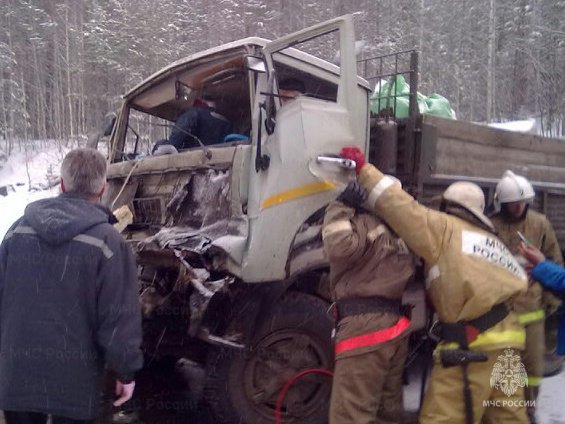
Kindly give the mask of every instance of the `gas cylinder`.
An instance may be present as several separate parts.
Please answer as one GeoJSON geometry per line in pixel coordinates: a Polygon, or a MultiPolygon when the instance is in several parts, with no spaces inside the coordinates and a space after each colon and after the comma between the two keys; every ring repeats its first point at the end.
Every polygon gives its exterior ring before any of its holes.
{"type": "Polygon", "coordinates": [[[375,149],[375,161],[374,163],[383,173],[395,175],[397,166],[397,140],[398,132],[397,123],[389,117],[379,117],[376,122],[375,135],[376,148],[375,149]]]}

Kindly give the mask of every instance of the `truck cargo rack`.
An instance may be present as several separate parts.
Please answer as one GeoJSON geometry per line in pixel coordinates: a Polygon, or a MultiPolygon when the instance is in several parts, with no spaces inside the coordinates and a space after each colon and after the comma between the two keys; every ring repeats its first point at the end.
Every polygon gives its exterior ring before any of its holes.
{"type": "Polygon", "coordinates": [[[387,82],[389,87],[396,81],[398,75],[402,75],[410,85],[408,116],[400,117],[396,116],[397,106],[397,99],[407,95],[397,92],[398,84],[394,84],[394,89],[385,94],[381,93],[377,99],[377,113],[371,112],[369,162],[381,167],[383,159],[379,146],[387,142],[378,135],[376,129],[380,122],[392,120],[397,124],[397,135],[393,137],[396,141],[396,158],[383,158],[394,165],[385,168],[386,172],[393,174],[401,180],[407,190],[413,193],[416,188],[420,153],[421,115],[418,108],[417,100],[418,78],[418,52],[414,49],[394,53],[363,58],[357,61],[358,71],[369,83],[373,91],[387,82]],[[381,102],[386,102],[387,107],[382,108],[381,102]]]}
{"type": "MultiPolygon", "coordinates": [[[[419,112],[417,104],[418,72],[419,59],[417,50],[408,50],[384,55],[374,56],[364,58],[357,60],[358,71],[370,84],[373,91],[385,81],[391,83],[395,81],[397,76],[401,75],[404,76],[410,87],[409,102],[409,117],[414,119],[419,112]]],[[[392,108],[389,112],[395,119],[396,105],[397,98],[407,96],[404,94],[398,94],[397,89],[397,84],[394,84],[394,92],[390,92],[385,96],[380,95],[377,100],[378,104],[377,110],[381,111],[381,101],[386,101],[387,105],[393,102],[392,108]]]]}

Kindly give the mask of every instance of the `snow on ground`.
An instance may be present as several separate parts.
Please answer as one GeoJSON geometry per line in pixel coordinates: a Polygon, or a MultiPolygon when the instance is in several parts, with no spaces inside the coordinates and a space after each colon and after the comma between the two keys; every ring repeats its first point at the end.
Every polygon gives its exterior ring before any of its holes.
{"type": "Polygon", "coordinates": [[[530,119],[517,121],[513,121],[497,123],[489,123],[488,125],[492,127],[503,129],[510,131],[520,132],[527,133],[535,133],[536,129],[536,120],[533,118],[530,119]]]}
{"type": "Polygon", "coordinates": [[[565,424],[565,370],[553,377],[548,377],[543,379],[537,405],[537,418],[539,424],[565,424]]]}
{"type": "Polygon", "coordinates": [[[0,187],[7,186],[8,196],[0,196],[0,239],[2,239],[12,223],[22,215],[27,204],[33,201],[48,197],[56,196],[59,192],[59,186],[57,185],[49,189],[45,189],[48,185],[49,177],[53,178],[58,176],[61,163],[65,153],[70,149],[64,148],[60,149],[53,141],[49,147],[39,150],[33,147],[29,147],[29,152],[17,152],[8,158],[6,164],[0,164],[0,187]]]}

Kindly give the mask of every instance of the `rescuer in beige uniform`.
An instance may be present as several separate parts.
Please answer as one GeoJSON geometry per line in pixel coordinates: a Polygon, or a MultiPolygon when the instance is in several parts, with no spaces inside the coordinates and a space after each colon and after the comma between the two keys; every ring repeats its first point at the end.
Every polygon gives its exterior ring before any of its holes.
{"type": "Polygon", "coordinates": [[[384,175],[372,165],[366,164],[363,153],[356,147],[347,147],[341,153],[343,157],[356,161],[360,184],[369,192],[368,202],[374,209],[406,243],[413,252],[423,258],[425,264],[427,292],[440,321],[438,333],[442,340],[436,351],[436,359],[420,416],[420,423],[439,424],[478,423],[484,417],[496,423],[529,423],[523,402],[523,388],[525,383],[517,352],[524,347],[525,333],[514,312],[508,309],[507,304],[517,295],[527,290],[527,276],[510,251],[494,236],[492,223],[483,215],[484,194],[477,185],[466,182],[458,182],[449,186],[443,194],[442,212],[429,209],[421,205],[403,190],[395,179],[384,175]]]}
{"type": "MultiPolygon", "coordinates": [[[[562,257],[555,233],[551,224],[544,215],[529,209],[529,203],[536,197],[532,186],[526,178],[515,174],[511,171],[506,171],[496,186],[494,204],[496,213],[491,219],[497,230],[499,238],[503,241],[514,255],[519,254],[520,239],[518,231],[534,246],[542,251],[547,258],[562,264],[562,257]]],[[[535,423],[535,403],[543,375],[544,367],[545,343],[545,307],[551,307],[556,308],[560,301],[548,292],[544,292],[540,284],[531,280],[527,293],[518,297],[514,303],[514,309],[519,315],[519,320],[526,328],[526,345],[522,355],[522,360],[525,366],[528,378],[528,386],[525,391],[531,423],[535,423]]]]}
{"type": "Polygon", "coordinates": [[[330,262],[330,281],[337,321],[335,348],[335,366],[330,407],[330,424],[390,424],[402,422],[402,372],[407,352],[409,319],[403,315],[401,298],[407,283],[414,273],[415,259],[404,242],[373,214],[359,208],[368,195],[356,182],[351,182],[337,199],[327,206],[322,233],[325,251],[330,262]]]}

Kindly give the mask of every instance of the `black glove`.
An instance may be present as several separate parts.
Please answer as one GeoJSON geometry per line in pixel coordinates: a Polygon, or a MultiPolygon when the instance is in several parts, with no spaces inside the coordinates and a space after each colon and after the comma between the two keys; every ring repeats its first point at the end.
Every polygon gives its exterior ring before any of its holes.
{"type": "Polygon", "coordinates": [[[360,207],[367,199],[368,195],[365,189],[356,181],[350,181],[344,191],[335,199],[341,202],[350,207],[355,208],[360,207]]]}

